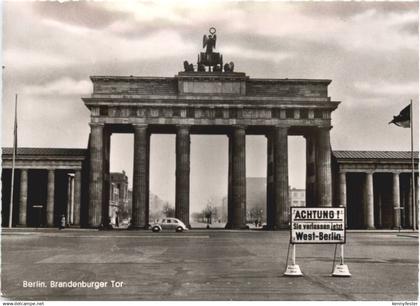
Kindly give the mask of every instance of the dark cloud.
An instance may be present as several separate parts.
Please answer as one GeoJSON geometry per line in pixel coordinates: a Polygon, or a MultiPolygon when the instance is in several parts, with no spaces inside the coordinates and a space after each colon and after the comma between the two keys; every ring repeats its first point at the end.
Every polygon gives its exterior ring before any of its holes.
{"type": "Polygon", "coordinates": [[[111,12],[106,9],[103,4],[85,1],[70,1],[61,3],[57,1],[49,1],[43,2],[37,1],[31,4],[34,11],[40,16],[61,22],[89,28],[98,29],[104,28],[118,20],[131,17],[129,14],[122,12],[111,12]]]}
{"type": "Polygon", "coordinates": [[[406,24],[396,26],[397,30],[398,30],[403,33],[407,33],[413,35],[418,36],[419,32],[419,23],[417,22],[410,22],[408,23],[404,23],[406,24]]]}
{"type": "Polygon", "coordinates": [[[300,10],[303,14],[315,17],[321,17],[345,19],[353,17],[372,9],[383,14],[393,13],[416,12],[418,11],[418,2],[386,1],[381,2],[377,1],[338,1],[326,2],[323,1],[319,2],[302,2],[297,4],[300,10]]]}

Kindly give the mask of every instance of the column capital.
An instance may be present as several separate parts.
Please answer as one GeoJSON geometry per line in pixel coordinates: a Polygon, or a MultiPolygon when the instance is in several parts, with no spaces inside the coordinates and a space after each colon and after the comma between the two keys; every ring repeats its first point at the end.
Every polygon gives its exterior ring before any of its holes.
{"type": "Polygon", "coordinates": [[[332,129],[334,127],[332,126],[317,126],[317,130],[327,130],[328,131],[332,129]]]}
{"type": "Polygon", "coordinates": [[[232,126],[234,130],[237,129],[245,129],[248,127],[246,125],[242,125],[234,124],[236,125],[232,125],[232,126]]]}
{"type": "Polygon", "coordinates": [[[273,125],[272,127],[273,129],[277,129],[281,128],[279,129],[284,129],[288,130],[291,126],[289,125],[275,124],[277,125],[273,125]]]}
{"type": "Polygon", "coordinates": [[[236,137],[233,135],[242,136],[246,136],[246,127],[242,125],[235,125],[232,130],[230,134],[231,136],[236,137]]]}
{"type": "Polygon", "coordinates": [[[176,127],[177,130],[188,130],[188,132],[191,128],[191,125],[187,124],[177,124],[176,127]]]}
{"type": "Polygon", "coordinates": [[[91,128],[94,127],[104,127],[105,125],[104,123],[96,122],[89,122],[89,124],[91,128]]]}
{"type": "Polygon", "coordinates": [[[141,124],[133,123],[132,126],[134,129],[147,128],[148,126],[148,124],[141,124]]]}

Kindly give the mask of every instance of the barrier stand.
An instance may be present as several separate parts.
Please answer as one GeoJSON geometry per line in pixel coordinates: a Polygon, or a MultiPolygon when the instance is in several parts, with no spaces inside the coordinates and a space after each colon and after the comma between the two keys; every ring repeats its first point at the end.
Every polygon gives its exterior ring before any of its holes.
{"type": "MultiPolygon", "coordinates": [[[[340,260],[340,264],[336,265],[335,266],[331,276],[336,277],[350,277],[351,275],[349,271],[348,267],[345,263],[344,265],[344,245],[342,244],[340,245],[341,249],[340,260]]],[[[334,261],[333,266],[335,263],[336,253],[337,247],[337,243],[336,245],[334,255],[334,261]]]]}
{"type": "Polygon", "coordinates": [[[300,269],[299,265],[297,265],[295,260],[296,252],[296,245],[294,244],[292,244],[292,265],[289,265],[288,262],[289,257],[290,243],[289,244],[286,263],[287,266],[285,271],[283,275],[286,276],[295,276],[293,277],[299,276],[303,276],[303,275],[300,269]]]}

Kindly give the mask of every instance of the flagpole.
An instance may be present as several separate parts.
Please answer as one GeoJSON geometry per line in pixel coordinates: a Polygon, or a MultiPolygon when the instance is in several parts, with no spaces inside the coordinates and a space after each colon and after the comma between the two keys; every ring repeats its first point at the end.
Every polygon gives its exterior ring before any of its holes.
{"type": "Polygon", "coordinates": [[[417,230],[416,229],[417,221],[417,214],[415,202],[415,168],[414,164],[413,135],[413,114],[414,116],[413,103],[411,98],[410,100],[410,120],[411,140],[411,158],[412,174],[412,178],[411,191],[412,199],[413,223],[413,231],[417,230]]]}
{"type": "Polygon", "coordinates": [[[14,181],[15,167],[15,163],[17,147],[16,135],[17,131],[16,132],[17,116],[17,98],[18,96],[16,92],[15,99],[15,117],[14,122],[13,143],[12,164],[11,189],[10,200],[9,223],[9,228],[12,228],[13,214],[14,190],[14,181]]]}

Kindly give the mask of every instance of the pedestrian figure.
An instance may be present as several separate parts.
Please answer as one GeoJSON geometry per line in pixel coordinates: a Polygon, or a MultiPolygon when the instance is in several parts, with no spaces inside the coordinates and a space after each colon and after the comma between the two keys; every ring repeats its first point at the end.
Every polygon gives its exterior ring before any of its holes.
{"type": "Polygon", "coordinates": [[[116,213],[116,217],[115,219],[116,221],[115,220],[116,227],[119,227],[119,216],[117,211],[116,213]]]}
{"type": "Polygon", "coordinates": [[[255,223],[255,227],[258,227],[258,220],[256,219],[254,223],[255,223]]]}
{"type": "Polygon", "coordinates": [[[64,229],[66,225],[66,219],[64,214],[62,214],[60,219],[59,230],[64,229]]]}

